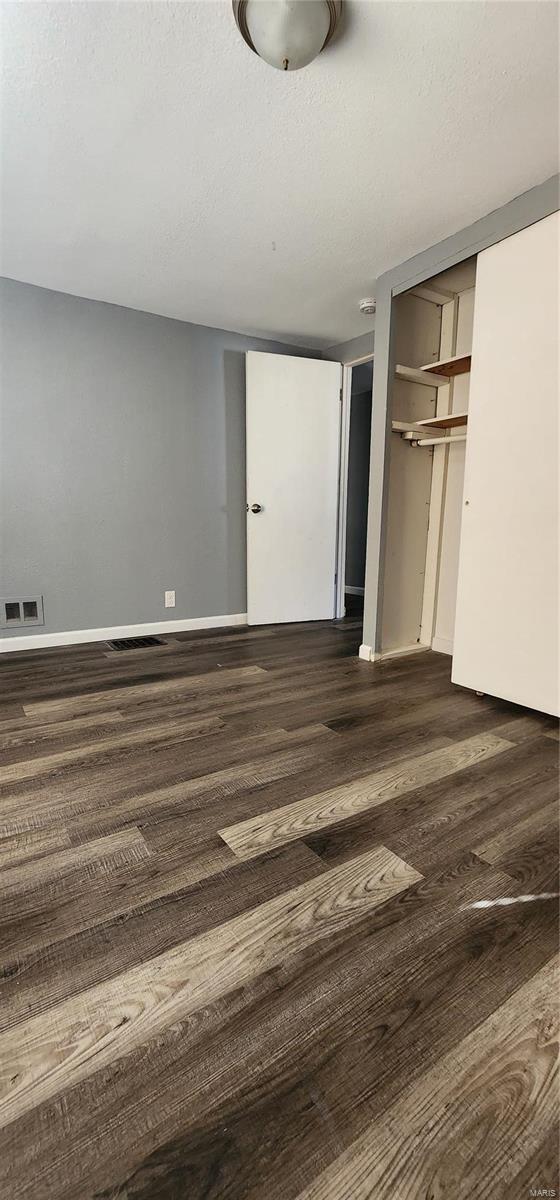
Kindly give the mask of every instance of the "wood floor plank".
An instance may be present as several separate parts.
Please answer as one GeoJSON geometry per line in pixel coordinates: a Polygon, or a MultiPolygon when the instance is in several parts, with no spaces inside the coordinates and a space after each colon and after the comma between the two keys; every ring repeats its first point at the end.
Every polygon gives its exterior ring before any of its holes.
{"type": "Polygon", "coordinates": [[[300,1196],[300,1200],[386,1200],[397,1195],[404,1200],[416,1200],[421,1196],[449,1195],[464,1200],[504,1191],[538,1146],[544,1134],[555,1126],[558,1067],[558,974],[556,958],[473,1032],[387,1111],[384,1121],[377,1123],[300,1196]],[[485,1170],[481,1150],[489,1163],[485,1170]]]}
{"type": "Polygon", "coordinates": [[[217,711],[227,719],[246,720],[250,718],[270,721],[289,727],[290,721],[299,720],[300,705],[305,704],[307,720],[328,723],[358,714],[367,717],[369,721],[382,720],[386,722],[399,717],[407,710],[411,713],[410,721],[418,717],[418,707],[433,696],[433,687],[429,687],[427,681],[415,688],[408,701],[403,702],[402,687],[394,678],[380,681],[379,691],[373,692],[366,682],[350,678],[337,686],[325,686],[324,682],[303,684],[297,689],[278,689],[274,691],[267,687],[265,696],[251,697],[248,692],[242,696],[232,697],[227,704],[219,704],[217,711]]]}
{"type": "Polygon", "coordinates": [[[180,782],[149,790],[150,771],[143,762],[139,768],[127,762],[116,770],[112,767],[109,779],[99,778],[99,763],[95,764],[94,788],[87,776],[59,787],[55,793],[46,793],[43,787],[6,797],[1,808],[5,818],[0,823],[0,837],[65,821],[72,818],[75,837],[83,839],[96,830],[116,828],[141,818],[158,823],[176,812],[178,804],[185,811],[214,798],[221,800],[247,789],[255,789],[270,781],[284,778],[311,765],[321,757],[324,738],[337,738],[328,728],[320,726],[301,727],[296,731],[275,730],[246,739],[235,745],[233,753],[200,746],[199,741],[189,743],[190,758],[180,757],[175,774],[179,774],[180,782]],[[217,752],[220,758],[233,759],[232,765],[218,770],[208,769],[216,762],[217,752]]]}
{"type": "Polygon", "coordinates": [[[455,738],[473,736],[477,733],[487,731],[513,742],[521,744],[535,737],[542,737],[554,724],[554,719],[541,714],[526,715],[526,710],[517,710],[505,701],[493,701],[490,713],[485,698],[476,697],[469,693],[465,694],[471,698],[471,706],[464,711],[449,705],[442,719],[442,731],[455,738]]]}
{"type": "Polygon", "coordinates": [[[9,701],[5,703],[0,703],[0,729],[7,727],[9,728],[12,722],[23,718],[24,714],[22,705],[14,702],[9,701]]]}
{"type": "Polygon", "coordinates": [[[526,1200],[531,1197],[531,1190],[536,1191],[540,1190],[542,1197],[560,1195],[560,1141],[556,1126],[543,1139],[534,1153],[512,1182],[508,1182],[507,1187],[503,1195],[503,1200],[526,1200]]]}
{"type": "Polygon", "coordinates": [[[223,728],[223,722],[217,717],[208,716],[187,721],[173,721],[132,732],[128,731],[103,738],[99,738],[92,744],[78,746],[72,749],[50,754],[44,757],[27,759],[6,765],[0,766],[0,784],[5,784],[55,773],[78,766],[91,759],[112,756],[119,753],[129,754],[136,746],[144,747],[162,742],[173,744],[214,733],[223,728]]]}
{"type": "Polygon", "coordinates": [[[24,1196],[30,1188],[42,1198],[54,1194],[61,1200],[86,1200],[85,1181],[95,1178],[99,1192],[117,1178],[123,1182],[117,1196],[135,1196],[155,1169],[159,1195],[181,1182],[191,1200],[216,1200],[226,1194],[241,1200],[291,1200],[332,1151],[332,1128],[347,1144],[405,1088],[547,961],[557,948],[554,920],[545,925],[534,907],[475,909],[466,904],[468,897],[503,895],[509,881],[484,865],[463,887],[459,873],[455,895],[452,880],[419,884],[382,905],[345,935],[320,940],[199,1014],[198,1019],[182,1025],[179,1038],[171,1029],[130,1055],[123,1070],[114,1063],[65,1093],[64,1108],[54,1099],[5,1130],[12,1145],[32,1146],[31,1159],[13,1175],[13,1197],[24,1196]],[[63,1154],[57,1161],[56,1148],[61,1132],[72,1129],[63,1154]],[[408,900],[428,885],[420,910],[408,900]],[[507,949],[508,972],[499,970],[504,945],[507,949]],[[430,924],[428,903],[430,893],[437,906],[430,924]],[[115,1176],[117,1157],[123,1173],[115,1176]]]}
{"type": "MultiPolygon", "coordinates": [[[[4,769],[0,815],[0,1035],[7,1124],[0,1131],[0,1195],[10,1200],[295,1200],[392,1114],[403,1171],[390,1194],[434,1198],[492,1195],[515,1200],[537,1179],[554,1180],[552,1092],[545,1097],[543,1066],[553,1027],[524,1028],[523,993],[558,950],[558,843],[553,835],[558,776],[557,727],[549,717],[450,685],[450,659],[430,652],[372,664],[359,660],[360,628],[352,621],[179,633],[154,652],[110,653],[104,643],[16,653],[0,659],[0,768],[4,769]],[[334,796],[327,824],[318,824],[315,806],[304,832],[240,858],[217,831],[277,820],[296,810],[334,796]],[[221,724],[210,736],[184,738],[184,730],[209,721],[221,724]]],[[[372,1196],[389,1194],[391,1163],[372,1184],[372,1196]]]]}
{"type": "Polygon", "coordinates": [[[93,1070],[130,1052],[144,1040],[247,982],[252,976],[270,968],[289,953],[290,942],[295,953],[303,944],[328,936],[331,931],[346,925],[420,879],[418,874],[381,846],[379,850],[327,873],[251,911],[116,978],[112,984],[100,985],[39,1017],[30,1019],[0,1038],[1,1081],[0,1086],[0,1123],[7,1124],[37,1103],[86,1077],[93,1070]]]}
{"type": "Polygon", "coordinates": [[[219,833],[239,858],[249,858],[296,838],[305,838],[320,829],[382,804],[395,796],[412,790],[425,783],[453,774],[474,763],[510,749],[512,744],[489,734],[477,736],[469,740],[409,760],[404,764],[374,773],[348,785],[315,795],[237,825],[220,829],[219,833]]]}
{"type": "Polygon", "coordinates": [[[53,946],[86,930],[93,930],[111,920],[126,920],[129,913],[143,909],[162,898],[167,897],[219,874],[238,862],[231,850],[215,835],[197,843],[196,850],[186,854],[181,847],[177,856],[165,857],[148,853],[144,856],[109,860],[109,870],[104,870],[104,860],[95,861],[87,873],[80,868],[64,877],[53,879],[48,888],[48,900],[40,892],[28,896],[18,910],[4,908],[0,914],[0,970],[11,974],[14,969],[14,945],[18,950],[18,964],[22,956],[53,946]],[[96,873],[103,877],[103,886],[94,886],[91,876],[96,873]]]}
{"type": "Polygon", "coordinates": [[[346,860],[362,849],[382,841],[424,873],[440,866],[444,860],[452,861],[473,848],[483,835],[492,836],[527,816],[527,796],[531,794],[531,805],[536,823],[542,808],[548,805],[557,788],[557,772],[553,753],[544,755],[536,738],[530,745],[516,746],[505,754],[472,765],[453,777],[445,777],[400,796],[378,808],[324,829],[305,840],[330,866],[346,860]]]}
{"type": "Polygon", "coordinates": [[[105,727],[110,731],[124,720],[121,712],[117,710],[105,712],[101,711],[81,717],[38,724],[29,718],[24,716],[5,723],[0,727],[0,740],[1,762],[4,763],[20,757],[31,757],[33,753],[41,754],[41,747],[45,744],[70,741],[72,743],[76,739],[99,736],[99,730],[105,727]]]}
{"type": "MultiPolygon", "coordinates": [[[[186,882],[149,900],[145,891],[137,904],[135,891],[122,888],[118,899],[111,895],[112,887],[107,888],[109,895],[98,922],[89,904],[84,928],[61,939],[56,927],[47,932],[46,945],[26,952],[21,949],[16,960],[0,973],[1,985],[0,1030],[6,1029],[138,964],[156,957],[186,938],[193,938],[221,923],[322,874],[326,869],[319,858],[301,843],[265,855],[257,864],[234,861],[229,870],[210,873],[193,883],[186,882]]],[[[31,931],[36,943],[36,930],[31,931]]]]}
{"type": "MultiPolygon", "coordinates": [[[[527,809],[527,783],[522,779],[512,783],[508,789],[499,788],[497,795],[490,793],[486,805],[475,802],[473,806],[468,804],[458,811],[445,830],[445,852],[453,857],[467,848],[498,835],[506,828],[525,816],[527,809]]],[[[547,810],[557,794],[556,771],[545,764],[541,773],[538,769],[530,776],[531,802],[537,820],[541,811],[547,810]]],[[[426,827],[424,836],[418,837],[410,859],[420,872],[426,871],[442,860],[441,829],[426,827]]],[[[401,829],[396,835],[389,838],[389,843],[396,853],[403,855],[411,849],[411,838],[401,829]]]]}
{"type": "Polygon", "coordinates": [[[501,870],[513,879],[526,894],[540,894],[544,892],[560,894],[560,858],[558,840],[555,829],[555,835],[552,839],[549,831],[542,836],[516,847],[512,852],[507,852],[500,860],[498,864],[501,870]]]}
{"type": "Polygon", "coordinates": [[[173,678],[84,694],[56,700],[48,700],[24,705],[24,712],[31,717],[57,714],[57,719],[107,708],[118,708],[122,705],[154,698],[164,694],[184,694],[190,692],[198,696],[203,691],[209,692],[230,685],[237,685],[249,682],[254,683],[256,679],[265,680],[266,672],[260,666],[252,665],[233,669],[216,670],[197,676],[181,675],[177,678],[173,678]]]}
{"type": "MultiPolygon", "coordinates": [[[[338,664],[359,674],[361,669],[348,656],[356,653],[357,642],[350,643],[345,639],[334,639],[318,631],[312,640],[307,636],[286,640],[281,638],[264,653],[261,646],[243,646],[230,649],[212,648],[199,652],[193,641],[175,653],[162,658],[157,656],[139,660],[121,653],[114,662],[107,661],[104,656],[87,660],[58,661],[56,674],[51,671],[52,658],[24,666],[6,662],[4,669],[14,705],[21,699],[26,703],[33,698],[33,703],[66,699],[71,695],[83,698],[86,694],[103,690],[215,674],[226,669],[231,671],[253,666],[280,671],[290,662],[294,673],[311,671],[311,663],[319,671],[338,664]]],[[[226,686],[228,677],[224,677],[222,687],[226,686]]]]}
{"type": "Polygon", "coordinates": [[[473,847],[474,852],[481,858],[490,863],[494,864],[505,861],[526,844],[538,836],[548,838],[552,846],[556,844],[556,833],[558,806],[556,798],[549,804],[532,812],[523,819],[511,821],[494,836],[473,847]]]}
{"type": "Polygon", "coordinates": [[[21,863],[61,850],[66,849],[70,846],[70,839],[67,831],[61,828],[43,830],[29,831],[0,840],[0,890],[2,885],[2,872],[21,863]]]}
{"type": "Polygon", "coordinates": [[[521,712],[508,721],[496,726],[493,731],[498,736],[503,737],[514,742],[522,742],[534,737],[539,737],[543,735],[552,736],[558,732],[558,723],[552,716],[548,719],[542,714],[527,715],[521,712]]]}
{"type": "Polygon", "coordinates": [[[17,900],[16,914],[20,919],[24,914],[25,897],[28,893],[35,894],[48,880],[56,879],[59,884],[69,873],[98,864],[102,867],[108,862],[133,861],[141,860],[149,856],[149,849],[140,830],[134,827],[130,827],[106,837],[74,847],[66,848],[29,862],[20,863],[2,872],[0,883],[1,917],[2,921],[9,919],[12,910],[11,905],[17,900]]]}

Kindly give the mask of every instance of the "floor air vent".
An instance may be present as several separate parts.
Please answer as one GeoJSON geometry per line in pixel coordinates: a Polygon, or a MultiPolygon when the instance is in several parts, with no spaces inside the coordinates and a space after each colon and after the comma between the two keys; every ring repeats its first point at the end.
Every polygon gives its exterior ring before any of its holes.
{"type": "Polygon", "coordinates": [[[155,646],[164,645],[165,643],[162,639],[152,636],[146,636],[142,637],[137,637],[121,639],[116,639],[108,642],[109,647],[114,650],[120,651],[147,648],[155,646]]]}

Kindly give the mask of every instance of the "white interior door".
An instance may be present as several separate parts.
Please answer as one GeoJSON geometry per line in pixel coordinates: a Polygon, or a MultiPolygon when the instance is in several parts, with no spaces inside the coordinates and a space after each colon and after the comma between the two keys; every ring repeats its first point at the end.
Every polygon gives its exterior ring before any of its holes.
{"type": "Polygon", "coordinates": [[[558,714],[558,275],[560,216],[556,213],[481,253],[478,257],[463,508],[452,680],[456,683],[550,713],[558,714]]]}
{"type": "Polygon", "coordinates": [[[247,498],[247,579],[249,624],[277,623],[329,619],[335,616],[335,586],[341,405],[341,367],[340,363],[248,351],[246,358],[247,498]]]}

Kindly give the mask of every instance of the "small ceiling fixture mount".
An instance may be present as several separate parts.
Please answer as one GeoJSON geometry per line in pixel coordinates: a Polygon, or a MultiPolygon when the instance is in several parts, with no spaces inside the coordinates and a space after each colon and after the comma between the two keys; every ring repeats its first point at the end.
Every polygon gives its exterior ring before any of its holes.
{"type": "Polygon", "coordinates": [[[234,16],[238,27],[247,45],[260,57],[275,68],[286,71],[299,70],[315,59],[331,40],[339,24],[342,10],[342,0],[232,0],[234,16]]]}
{"type": "Polygon", "coordinates": [[[364,315],[371,315],[375,314],[376,310],[376,302],[374,298],[368,297],[360,300],[359,305],[360,312],[364,315]]]}

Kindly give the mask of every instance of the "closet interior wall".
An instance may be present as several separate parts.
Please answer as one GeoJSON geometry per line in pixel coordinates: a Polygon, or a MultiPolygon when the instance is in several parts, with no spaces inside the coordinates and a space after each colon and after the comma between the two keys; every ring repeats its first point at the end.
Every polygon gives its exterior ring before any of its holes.
{"type": "MultiPolygon", "coordinates": [[[[414,446],[397,432],[391,433],[382,631],[382,654],[391,654],[429,647],[451,655],[453,646],[465,456],[464,426],[451,430],[426,430],[426,436],[457,437],[456,445],[414,446]]],[[[395,301],[396,362],[414,369],[471,351],[476,262],[473,258],[395,301]]],[[[392,421],[409,423],[468,411],[469,372],[445,380],[436,388],[397,376],[393,385],[392,421]]]]}
{"type": "MultiPolygon", "coordinates": [[[[432,453],[428,450],[413,448],[397,434],[391,435],[382,629],[382,652],[416,648],[420,638],[427,546],[432,467],[432,453]]],[[[441,307],[406,293],[395,301],[396,361],[412,367],[419,367],[438,358],[441,334],[441,307]]],[[[393,388],[392,419],[404,422],[412,422],[436,414],[436,389],[395,377],[393,388]]]]}

